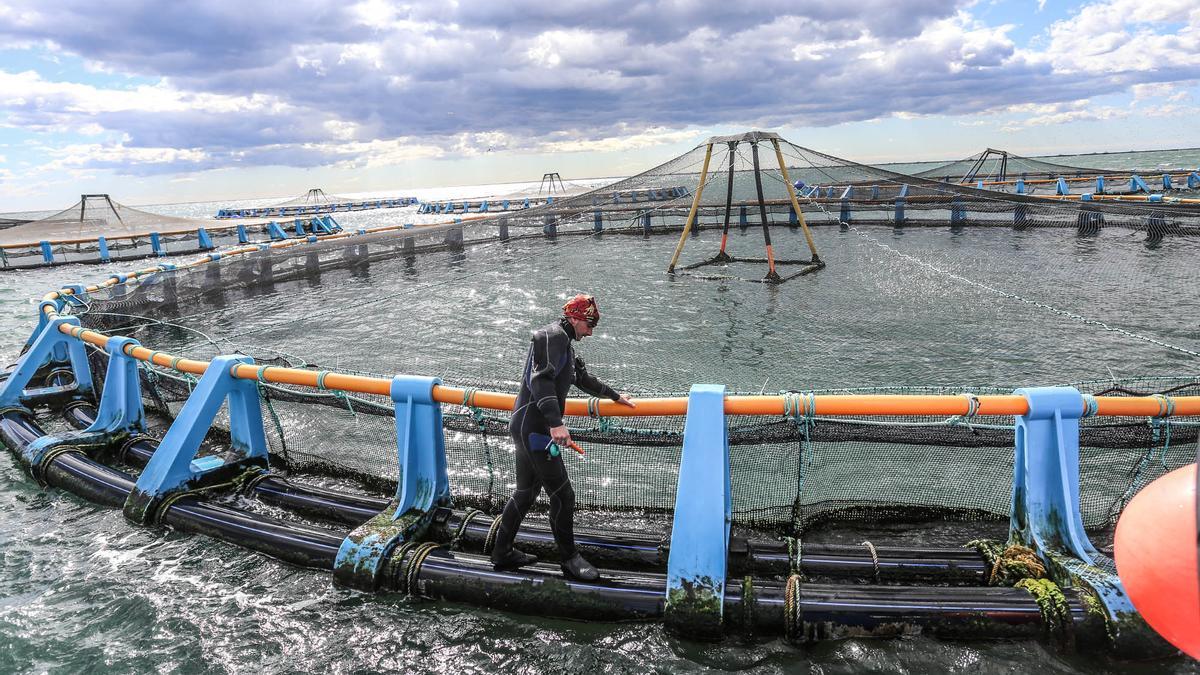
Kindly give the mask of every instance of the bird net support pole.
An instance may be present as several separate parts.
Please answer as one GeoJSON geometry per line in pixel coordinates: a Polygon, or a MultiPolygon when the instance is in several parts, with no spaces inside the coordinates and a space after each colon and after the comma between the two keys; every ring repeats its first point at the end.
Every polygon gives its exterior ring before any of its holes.
{"type": "Polygon", "coordinates": [[[819,256],[816,250],[814,241],[798,202],[795,191],[787,171],[785,162],[777,139],[771,139],[773,144],[779,166],[794,210],[797,216],[798,221],[807,241],[812,257],[812,263],[820,262],[819,256]]]}
{"type": "Polygon", "coordinates": [[[668,273],[673,273],[679,257],[695,220],[696,214],[701,200],[703,189],[706,183],[708,170],[712,154],[712,142],[707,145],[699,182],[686,222],[668,268],[668,273]]]}

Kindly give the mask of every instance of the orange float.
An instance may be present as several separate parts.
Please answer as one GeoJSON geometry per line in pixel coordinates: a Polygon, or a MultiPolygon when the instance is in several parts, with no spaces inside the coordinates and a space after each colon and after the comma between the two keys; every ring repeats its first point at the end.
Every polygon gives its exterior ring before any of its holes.
{"type": "Polygon", "coordinates": [[[1134,606],[1150,626],[1172,644],[1194,658],[1200,659],[1200,569],[1198,565],[1196,463],[1162,476],[1143,489],[1126,507],[1119,520],[1115,535],[1115,560],[1120,578],[1134,606]]]}

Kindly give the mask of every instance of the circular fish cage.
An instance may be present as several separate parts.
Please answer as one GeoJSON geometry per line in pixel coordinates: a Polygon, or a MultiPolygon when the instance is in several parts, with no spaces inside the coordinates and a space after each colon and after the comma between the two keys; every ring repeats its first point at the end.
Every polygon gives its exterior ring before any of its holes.
{"type": "Polygon", "coordinates": [[[338,584],[542,615],[600,621],[659,620],[689,638],[782,635],[799,642],[865,635],[1040,638],[1064,649],[1104,647],[1127,657],[1167,653],[1124,596],[1109,553],[1113,529],[1126,503],[1154,478],[1193,461],[1200,401],[1199,344],[1182,290],[1195,287],[1200,209],[1183,201],[1069,201],[971,188],[886,172],[795,146],[774,134],[756,132],[713,139],[661,166],[610,186],[518,207],[481,200],[434,223],[353,229],[255,242],[47,293],[22,358],[0,383],[0,437],[39,481],[119,509],[133,523],[207,534],[301,566],[329,569],[338,584]],[[532,329],[556,320],[558,307],[578,290],[596,294],[605,320],[577,349],[594,376],[634,396],[636,409],[594,397],[567,401],[566,423],[586,454],[567,459],[579,513],[578,548],[601,569],[600,581],[582,582],[561,573],[548,522],[534,515],[517,534],[518,547],[549,561],[515,571],[495,571],[488,558],[515,478],[509,422],[532,329]]]}

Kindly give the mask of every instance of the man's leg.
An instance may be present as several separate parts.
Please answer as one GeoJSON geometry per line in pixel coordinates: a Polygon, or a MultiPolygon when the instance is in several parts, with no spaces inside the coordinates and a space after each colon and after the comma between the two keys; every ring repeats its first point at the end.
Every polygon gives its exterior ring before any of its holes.
{"type": "Polygon", "coordinates": [[[491,555],[492,562],[499,569],[513,569],[536,562],[536,557],[523,554],[512,547],[521,522],[533,504],[542,487],[542,483],[539,473],[534,467],[534,460],[525,442],[514,437],[515,446],[514,457],[517,488],[506,504],[502,513],[491,555]]]}
{"type": "Polygon", "coordinates": [[[549,514],[550,524],[560,555],[561,565],[565,575],[584,581],[593,581],[599,578],[598,570],[579,555],[576,549],[573,532],[573,518],[575,503],[575,495],[562,455],[551,457],[547,452],[545,461],[535,455],[533,462],[546,489],[550,504],[549,514]]]}

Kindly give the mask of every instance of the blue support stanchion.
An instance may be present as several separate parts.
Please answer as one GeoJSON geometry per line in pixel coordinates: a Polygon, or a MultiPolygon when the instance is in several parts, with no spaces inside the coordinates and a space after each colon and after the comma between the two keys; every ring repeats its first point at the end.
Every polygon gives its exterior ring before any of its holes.
{"type": "Polygon", "coordinates": [[[1189,189],[1200,189],[1200,173],[1196,172],[1190,172],[1187,178],[1187,185],[1189,189]]]}
{"type": "Polygon", "coordinates": [[[52,247],[49,241],[44,240],[40,242],[40,246],[43,257],[43,261],[47,264],[54,264],[54,256],[52,247]]]}
{"type": "Polygon", "coordinates": [[[239,223],[236,229],[238,242],[241,244],[245,244],[249,242],[248,235],[244,224],[239,223]]]}
{"type": "Polygon", "coordinates": [[[1042,558],[1052,579],[1061,586],[1070,587],[1082,583],[1094,592],[1107,615],[1107,627],[1117,653],[1141,656],[1156,650],[1161,642],[1139,617],[1117,576],[1113,561],[1096,551],[1085,532],[1080,510],[1079,421],[1086,407],[1083,395],[1072,387],[1020,388],[1013,393],[1027,398],[1029,411],[1016,418],[1014,441],[1014,473],[1009,540],[1031,547],[1042,558]]]}
{"type": "Polygon", "coordinates": [[[479,212],[484,213],[489,212],[489,204],[488,200],[483,200],[480,205],[479,212]]]}
{"type": "Polygon", "coordinates": [[[1018,179],[1016,182],[1016,188],[1015,190],[1017,194],[1025,194],[1026,188],[1024,179],[1018,179]]]}
{"type": "Polygon", "coordinates": [[[699,637],[719,637],[722,632],[727,556],[731,516],[731,497],[728,436],[724,409],[725,387],[720,385],[693,385],[689,394],[667,571],[665,617],[666,625],[677,633],[699,637]]]}
{"type": "Polygon", "coordinates": [[[1139,175],[1133,174],[1131,176],[1129,189],[1133,192],[1142,192],[1147,194],[1151,192],[1146,182],[1139,175]]]}
{"type": "Polygon", "coordinates": [[[161,235],[157,232],[151,232],[150,237],[151,245],[153,253],[158,256],[164,256],[165,252],[162,246],[161,239],[161,235]]]}
{"type": "Polygon", "coordinates": [[[1098,194],[1105,194],[1105,177],[1101,175],[1102,176],[1097,176],[1096,180],[1095,193],[1098,194]]]}
{"type": "MultiPolygon", "coordinates": [[[[13,371],[0,385],[0,409],[31,404],[50,396],[59,396],[72,393],[89,396],[93,394],[93,381],[82,342],[62,332],[62,326],[79,327],[78,318],[57,316],[47,319],[42,312],[43,303],[39,308],[39,324],[30,340],[28,350],[22,355],[13,371]],[[76,381],[70,385],[49,387],[34,391],[26,391],[27,386],[38,371],[52,361],[66,360],[76,381]]],[[[61,309],[61,305],[50,304],[61,309]]]]}
{"type": "Polygon", "coordinates": [[[399,543],[418,539],[429,524],[435,507],[448,503],[449,493],[441,406],[432,397],[433,386],[440,383],[440,378],[396,376],[391,384],[391,396],[394,403],[399,473],[396,496],[383,511],[350,533],[340,546],[334,565],[333,575],[335,583],[360,590],[372,591],[378,588],[380,574],[388,558],[399,543]]]}
{"type": "Polygon", "coordinates": [[[228,478],[251,467],[266,467],[268,455],[258,391],[255,382],[234,377],[231,371],[235,366],[253,364],[252,357],[225,355],[213,359],[159,444],[158,448],[141,474],[124,507],[124,516],[136,524],[151,524],[157,522],[164,500],[172,494],[201,486],[206,480],[228,478]],[[217,457],[196,458],[197,453],[219,410],[227,404],[228,409],[230,448],[224,459],[217,457]]]}
{"type": "Polygon", "coordinates": [[[1168,173],[1164,173],[1162,176],[1162,186],[1163,190],[1168,191],[1173,189],[1172,176],[1168,173]]]}
{"type": "MultiPolygon", "coordinates": [[[[642,227],[644,236],[650,236],[652,230],[651,215],[651,211],[646,211],[641,218],[642,227]]],[[[692,233],[698,233],[698,228],[694,228],[692,233]]]]}
{"type": "Polygon", "coordinates": [[[343,228],[331,216],[323,216],[321,219],[327,229],[328,228],[332,233],[342,232],[343,228]]]}
{"type": "Polygon", "coordinates": [[[905,199],[902,197],[895,199],[894,226],[901,226],[905,224],[906,217],[905,214],[905,199]]]}
{"type": "Polygon", "coordinates": [[[111,258],[106,238],[103,236],[99,236],[97,240],[98,241],[99,255],[101,262],[109,262],[111,258]]]}
{"type": "Polygon", "coordinates": [[[744,231],[748,228],[748,214],[747,207],[743,206],[739,207],[738,221],[738,225],[740,229],[744,231]]]}
{"type": "Polygon", "coordinates": [[[22,460],[28,471],[41,484],[45,484],[44,471],[46,463],[60,452],[67,451],[79,452],[113,445],[145,431],[145,423],[138,371],[138,362],[128,355],[127,351],[140,344],[132,338],[117,336],[110,338],[106,346],[109,360],[104,381],[104,388],[95,420],[87,429],[40,437],[22,451],[22,460]]]}
{"type": "Polygon", "coordinates": [[[530,202],[529,198],[525,198],[523,204],[523,208],[527,209],[530,208],[530,202]]]}
{"type": "Polygon", "coordinates": [[[304,221],[300,218],[295,219],[293,224],[296,237],[304,237],[307,233],[304,227],[304,221]]]}
{"type": "Polygon", "coordinates": [[[286,234],[279,224],[273,221],[268,223],[268,231],[269,235],[272,240],[285,240],[288,238],[286,234]]]}
{"type": "Polygon", "coordinates": [[[1061,176],[1057,178],[1056,185],[1056,195],[1066,195],[1070,193],[1070,189],[1065,179],[1061,176]]]}
{"type": "Polygon", "coordinates": [[[204,227],[202,227],[197,229],[198,248],[201,250],[211,250],[216,247],[214,246],[210,236],[204,227]]]}
{"type": "Polygon", "coordinates": [[[508,199],[502,201],[502,210],[506,211],[509,210],[510,206],[510,200],[506,200],[508,199]]]}

